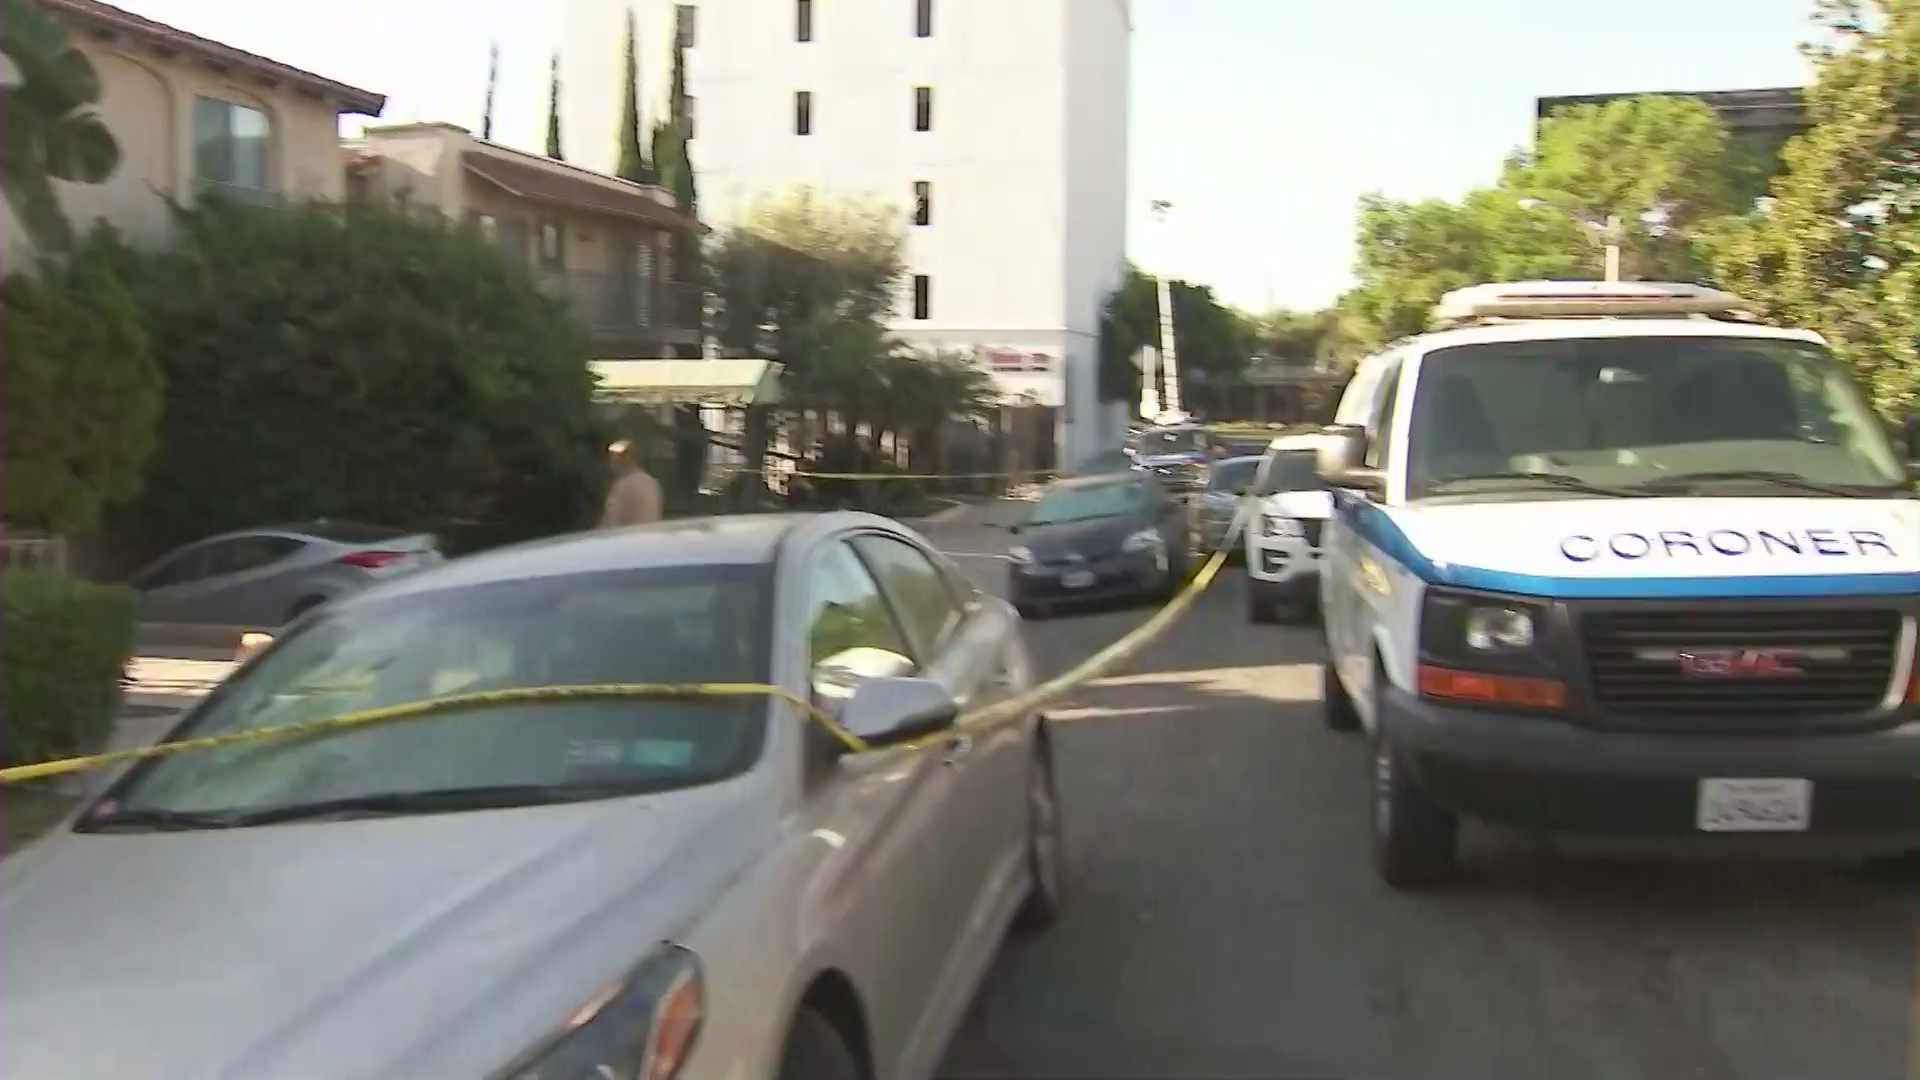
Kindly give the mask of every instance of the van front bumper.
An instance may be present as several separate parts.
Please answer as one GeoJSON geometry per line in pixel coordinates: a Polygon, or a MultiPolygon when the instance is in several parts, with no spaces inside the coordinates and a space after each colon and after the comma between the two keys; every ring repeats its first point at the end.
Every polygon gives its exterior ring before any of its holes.
{"type": "MultiPolygon", "coordinates": [[[[1808,834],[1870,838],[1907,850],[1920,845],[1920,720],[1875,731],[1800,735],[1675,735],[1590,728],[1554,716],[1447,706],[1395,687],[1381,690],[1380,723],[1423,792],[1453,812],[1527,830],[1609,836],[1732,836],[1696,832],[1696,806],[1702,778],[1811,780],[1812,798],[1808,834]]],[[[1737,834],[1768,841],[1806,834],[1737,834]]]]}

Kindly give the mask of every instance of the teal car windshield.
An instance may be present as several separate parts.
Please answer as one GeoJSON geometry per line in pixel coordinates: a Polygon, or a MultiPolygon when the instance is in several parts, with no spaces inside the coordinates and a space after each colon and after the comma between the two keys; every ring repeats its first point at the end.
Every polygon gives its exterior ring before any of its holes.
{"type": "MultiPolygon", "coordinates": [[[[193,714],[178,738],[211,736],[313,721],[344,713],[493,690],[626,683],[765,682],[770,648],[765,567],[730,566],[568,575],[445,589],[344,606],[293,633],[228,681],[193,714]]],[[[203,814],[271,810],[372,797],[475,790],[549,792],[571,785],[607,793],[659,790],[712,781],[747,769],[759,753],[767,702],[754,698],[683,701],[620,699],[527,702],[470,708],[318,736],[245,743],[158,759],[138,767],[93,808],[90,819],[150,812],[203,814]]]]}
{"type": "Polygon", "coordinates": [[[1570,494],[1630,494],[1646,484],[1665,494],[1753,493],[1753,482],[1772,482],[1781,493],[1862,492],[1903,486],[1903,471],[1881,423],[1831,354],[1809,341],[1726,336],[1579,338],[1470,344],[1437,350],[1421,360],[1406,454],[1409,498],[1457,494],[1508,485],[1544,488],[1546,479],[1578,481],[1554,487],[1570,494]]]}

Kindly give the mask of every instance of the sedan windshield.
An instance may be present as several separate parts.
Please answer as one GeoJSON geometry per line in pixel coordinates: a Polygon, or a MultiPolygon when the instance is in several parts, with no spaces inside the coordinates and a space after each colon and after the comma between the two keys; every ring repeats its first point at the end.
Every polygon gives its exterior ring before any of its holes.
{"type": "Polygon", "coordinates": [[[1272,463],[1267,469],[1267,475],[1260,494],[1274,494],[1289,491],[1319,490],[1323,485],[1316,468],[1316,453],[1308,450],[1284,450],[1271,453],[1272,463]]]}
{"type": "Polygon", "coordinates": [[[1130,514],[1140,505],[1141,491],[1136,483],[1122,482],[1057,488],[1043,495],[1027,519],[1027,525],[1048,525],[1095,518],[1130,514]]]}
{"type": "Polygon", "coordinates": [[[1211,491],[1236,493],[1243,492],[1251,486],[1256,477],[1262,459],[1250,457],[1233,459],[1215,464],[1209,474],[1208,486],[1211,491]]]}
{"type": "MultiPolygon", "coordinates": [[[[353,711],[500,689],[626,683],[764,682],[769,671],[764,567],[720,567],[569,575],[454,588],[347,606],[293,633],[226,683],[196,711],[180,737],[200,737],[310,721],[353,711]]],[[[710,782],[747,769],[758,754],[767,703],[750,697],[679,701],[633,699],[546,701],[480,706],[306,738],[248,743],[159,759],[138,767],[81,822],[99,826],[116,818],[194,820],[222,814],[287,819],[291,808],[345,804],[460,808],[456,792],[485,792],[481,806],[657,791],[710,782]]]]}
{"type": "Polygon", "coordinates": [[[1422,361],[1409,438],[1408,479],[1410,497],[1490,491],[1505,487],[1558,491],[1570,498],[1633,494],[1642,486],[1668,494],[1753,494],[1758,484],[1770,495],[1872,493],[1902,486],[1902,471],[1877,420],[1831,355],[1811,342],[1743,337],[1633,337],[1543,340],[1466,345],[1435,351],[1422,361]]]}

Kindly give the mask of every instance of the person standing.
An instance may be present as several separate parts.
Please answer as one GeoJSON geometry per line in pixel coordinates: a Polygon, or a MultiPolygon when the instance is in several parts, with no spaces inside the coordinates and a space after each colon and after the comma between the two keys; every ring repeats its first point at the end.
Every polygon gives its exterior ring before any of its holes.
{"type": "Polygon", "coordinates": [[[632,443],[623,438],[608,447],[612,482],[607,495],[600,524],[600,528],[618,528],[655,523],[663,518],[662,495],[658,481],[641,467],[632,443]]]}

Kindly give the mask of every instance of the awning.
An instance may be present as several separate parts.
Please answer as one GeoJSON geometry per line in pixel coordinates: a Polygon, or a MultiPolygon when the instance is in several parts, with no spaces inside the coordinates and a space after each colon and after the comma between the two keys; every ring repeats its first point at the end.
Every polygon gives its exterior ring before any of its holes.
{"type": "Polygon", "coordinates": [[[694,404],[722,407],[740,407],[778,403],[782,364],[768,359],[648,359],[591,361],[590,366],[598,381],[594,399],[608,403],[662,404],[694,404]]]}

